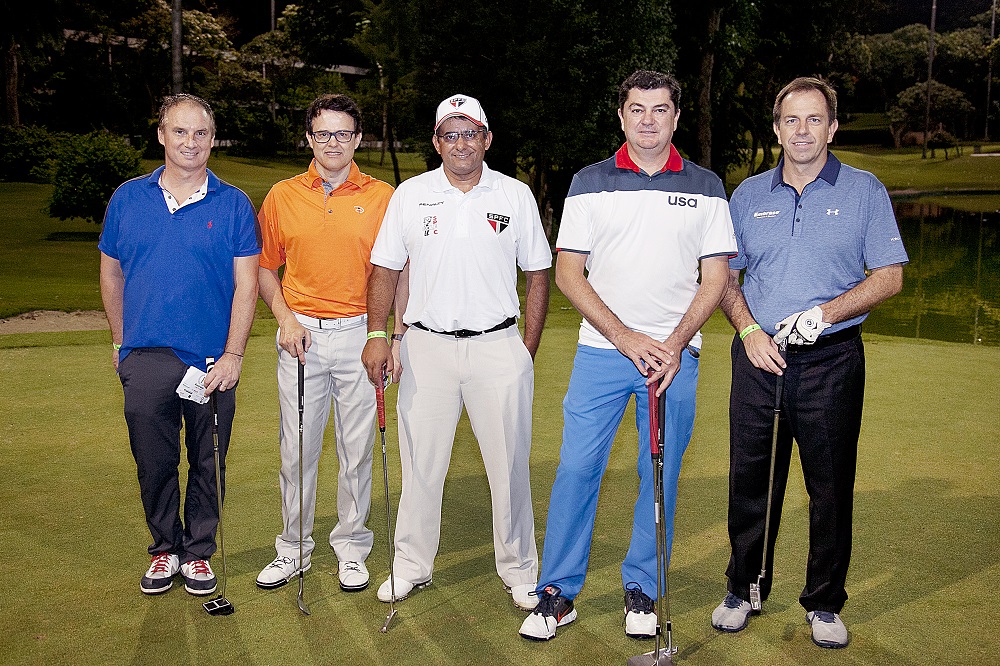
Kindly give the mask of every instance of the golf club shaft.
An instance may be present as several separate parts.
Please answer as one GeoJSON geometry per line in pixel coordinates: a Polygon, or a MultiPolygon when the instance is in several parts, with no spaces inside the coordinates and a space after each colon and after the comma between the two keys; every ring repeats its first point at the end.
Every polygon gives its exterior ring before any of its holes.
{"type": "MultiPolygon", "coordinates": [[[[759,599],[761,583],[766,576],[768,561],[768,546],[773,495],[774,475],[775,471],[780,417],[784,378],[784,372],[775,378],[775,399],[773,413],[773,424],[768,486],[765,514],[761,571],[758,578],[756,591],[759,599]]],[[[783,360],[786,354],[786,341],[782,340],[779,346],[779,353],[783,360]]],[[[757,604],[759,611],[760,600],[757,604]]]]}
{"type": "Polygon", "coordinates": [[[216,481],[218,520],[218,535],[219,549],[222,561],[222,585],[221,596],[225,598],[227,579],[227,567],[224,542],[223,500],[219,443],[218,413],[216,392],[212,392],[210,399],[213,420],[212,424],[213,446],[216,481]]]}
{"type": "MultiPolygon", "coordinates": [[[[299,511],[298,515],[299,557],[298,563],[299,573],[299,587],[297,599],[298,606],[301,612],[308,615],[309,611],[304,601],[304,572],[303,549],[303,443],[304,417],[304,389],[305,371],[303,363],[296,361],[298,366],[298,495],[299,511]]],[[[303,339],[303,349],[305,346],[305,339],[303,339]]]]}
{"type": "Polygon", "coordinates": [[[387,550],[390,572],[390,611],[381,630],[384,634],[387,630],[396,613],[394,606],[395,595],[394,578],[394,566],[393,537],[391,519],[391,509],[389,493],[386,442],[385,430],[386,424],[386,417],[384,391],[385,387],[385,376],[376,385],[377,420],[381,438],[381,443],[387,526],[387,550]]]}

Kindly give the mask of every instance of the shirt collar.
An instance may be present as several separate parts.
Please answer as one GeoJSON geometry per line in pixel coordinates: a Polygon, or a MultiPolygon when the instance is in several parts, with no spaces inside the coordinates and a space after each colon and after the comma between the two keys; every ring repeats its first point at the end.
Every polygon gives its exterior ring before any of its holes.
{"type": "MultiPolygon", "coordinates": [[[[165,170],[165,165],[161,165],[153,171],[146,180],[147,185],[159,187],[160,178],[165,170]]],[[[206,169],[207,177],[207,192],[213,192],[217,190],[221,181],[210,169],[206,169]]]]}
{"type": "MultiPolygon", "coordinates": [[[[833,153],[828,151],[826,162],[817,177],[823,179],[832,186],[835,186],[840,172],[842,163],[833,153]]],[[[783,176],[784,154],[779,161],[772,178],[771,187],[772,191],[780,185],[784,184],[783,176]]]]}
{"type": "MultiPolygon", "coordinates": [[[[626,141],[618,150],[615,154],[615,166],[618,168],[633,171],[637,173],[641,173],[641,169],[632,159],[628,152],[626,141]]],[[[675,172],[680,172],[683,167],[683,160],[672,143],[670,143],[668,158],[664,166],[658,173],[663,173],[668,171],[675,172]]]]}
{"type": "MultiPolygon", "coordinates": [[[[432,173],[434,174],[433,180],[430,184],[432,191],[441,192],[457,188],[449,181],[442,165],[432,173]]],[[[494,189],[498,181],[498,173],[488,167],[488,165],[484,162],[481,176],[479,182],[475,185],[473,189],[481,188],[494,189]]]]}
{"type": "MultiPolygon", "coordinates": [[[[304,177],[304,184],[311,189],[321,188],[324,181],[323,177],[319,173],[316,167],[315,157],[310,163],[309,167],[304,177]]],[[[349,173],[345,183],[349,183],[358,189],[361,189],[363,178],[359,168],[354,160],[352,160],[349,173]]]]}

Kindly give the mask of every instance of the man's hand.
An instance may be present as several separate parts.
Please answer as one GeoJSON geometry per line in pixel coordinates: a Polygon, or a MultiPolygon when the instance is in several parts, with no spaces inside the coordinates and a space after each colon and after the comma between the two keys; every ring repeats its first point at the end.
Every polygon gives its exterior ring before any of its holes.
{"type": "Polygon", "coordinates": [[[797,345],[811,345],[816,341],[822,332],[832,325],[823,321],[823,313],[819,305],[808,310],[792,314],[776,324],[777,333],[774,337],[774,343],[779,346],[782,341],[787,339],[788,344],[797,345]]]}
{"type": "Polygon", "coordinates": [[[392,340],[391,347],[391,355],[393,364],[393,368],[391,378],[392,383],[398,384],[404,369],[401,362],[401,341],[397,340],[392,340]]]}
{"type": "Polygon", "coordinates": [[[112,348],[112,358],[113,366],[116,373],[118,370],[120,358],[120,350],[112,348]]]}
{"type": "MultiPolygon", "coordinates": [[[[658,381],[659,382],[656,394],[657,398],[668,388],[674,377],[680,369],[682,355],[684,348],[671,336],[662,343],[657,343],[668,350],[669,358],[663,363],[659,369],[655,369],[650,365],[644,373],[647,378],[645,384],[648,386],[658,381]]],[[[643,372],[642,367],[639,372],[643,372]]]]}
{"type": "MultiPolygon", "coordinates": [[[[675,361],[676,351],[670,347],[666,343],[662,343],[646,335],[626,328],[624,331],[614,337],[611,341],[620,352],[632,361],[641,374],[648,376],[650,370],[658,377],[665,373],[670,365],[679,365],[679,356],[675,361]]],[[[676,367],[671,374],[671,378],[676,372],[676,367]]]]}
{"type": "Polygon", "coordinates": [[[384,376],[391,375],[396,379],[393,357],[390,347],[383,338],[373,338],[368,340],[363,350],[361,360],[366,370],[369,380],[373,386],[381,383],[384,376]]]}
{"type": "Polygon", "coordinates": [[[305,364],[305,354],[311,345],[311,333],[293,316],[289,316],[280,324],[278,342],[279,346],[291,355],[297,357],[301,364],[305,364]]]}
{"type": "Polygon", "coordinates": [[[242,366],[242,357],[226,351],[216,362],[214,366],[207,374],[204,381],[206,389],[205,396],[209,395],[217,389],[223,392],[233,388],[239,380],[242,366]]]}
{"type": "Polygon", "coordinates": [[[766,332],[758,329],[745,337],[742,342],[747,356],[754,367],[776,375],[781,375],[786,364],[779,351],[778,346],[766,332]]]}

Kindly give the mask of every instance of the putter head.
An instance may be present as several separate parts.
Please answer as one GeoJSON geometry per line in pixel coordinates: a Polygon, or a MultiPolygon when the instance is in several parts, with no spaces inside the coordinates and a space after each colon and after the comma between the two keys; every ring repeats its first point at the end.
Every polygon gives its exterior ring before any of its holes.
{"type": "Polygon", "coordinates": [[[676,652],[676,648],[671,649],[664,647],[659,650],[657,655],[655,650],[647,653],[630,657],[627,660],[627,666],[674,666],[674,662],[672,658],[672,653],[676,652]]]}
{"type": "Polygon", "coordinates": [[[207,613],[214,616],[227,615],[234,613],[235,609],[233,605],[221,595],[202,604],[207,613]]]}
{"type": "Polygon", "coordinates": [[[752,611],[759,612],[762,608],[761,592],[759,583],[755,584],[751,584],[749,589],[750,603],[752,611]]]}
{"type": "Polygon", "coordinates": [[[392,609],[385,621],[385,622],[380,630],[381,633],[387,633],[389,627],[392,621],[396,615],[397,611],[396,609],[392,609]]]}

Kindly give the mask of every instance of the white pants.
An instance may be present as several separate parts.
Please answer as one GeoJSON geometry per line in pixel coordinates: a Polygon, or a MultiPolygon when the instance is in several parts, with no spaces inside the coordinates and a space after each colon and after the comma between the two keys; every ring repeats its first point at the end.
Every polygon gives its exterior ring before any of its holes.
{"type": "MultiPolygon", "coordinates": [[[[361,353],[367,338],[366,316],[335,320],[323,320],[319,326],[317,320],[295,315],[311,334],[312,343],[306,355],[303,421],[303,560],[308,563],[314,546],[312,535],[315,512],[318,466],[325,430],[333,403],[335,437],[339,468],[337,491],[338,523],[329,536],[330,543],[339,561],[365,561],[373,546],[373,533],[365,525],[369,514],[371,494],[371,473],[375,424],[375,392],[361,363],[361,353]]],[[[281,423],[280,442],[281,464],[279,483],[282,499],[283,532],[276,538],[276,554],[297,559],[299,552],[298,407],[298,360],[279,347],[277,372],[281,423]]]]}
{"type": "Polygon", "coordinates": [[[413,583],[430,580],[439,543],[443,488],[460,413],[464,403],[483,458],[491,491],[496,569],[506,586],[537,583],[538,563],[529,477],[533,387],[533,362],[515,326],[503,330],[461,340],[410,327],[402,342],[401,355],[404,371],[400,381],[397,404],[402,484],[395,534],[395,575],[413,583]]]}

